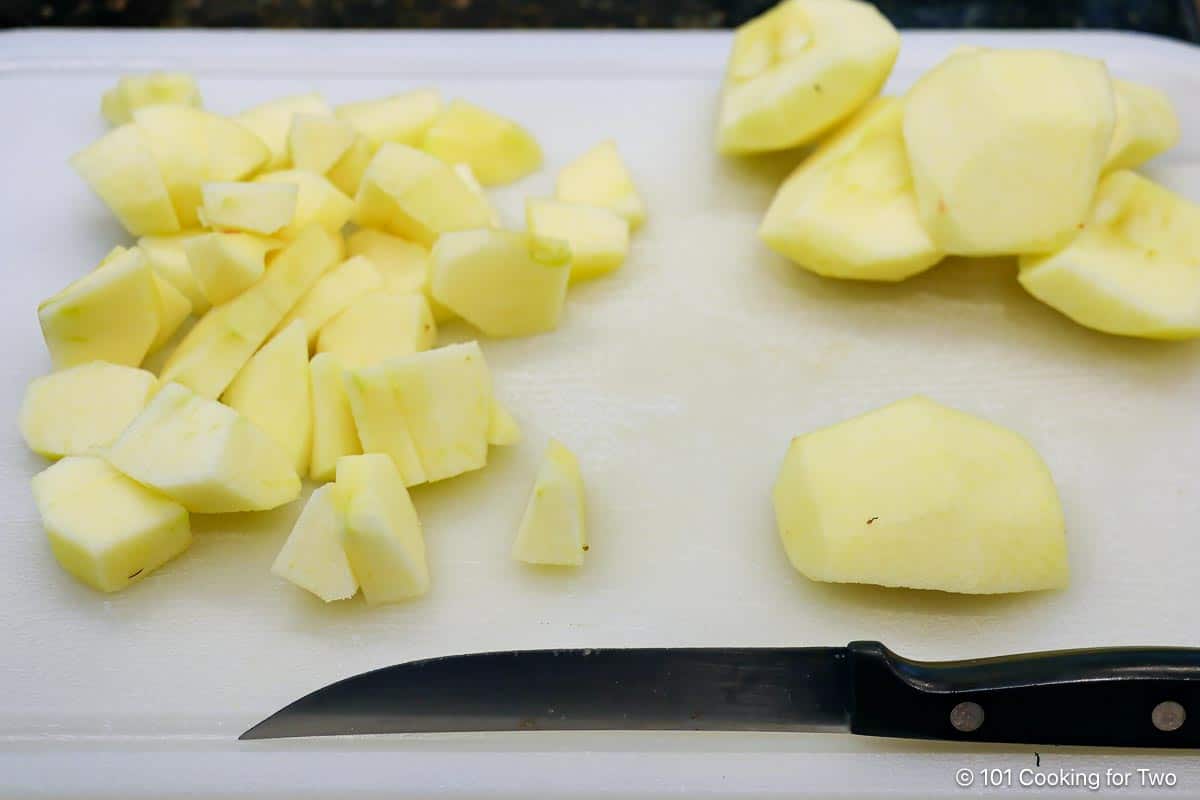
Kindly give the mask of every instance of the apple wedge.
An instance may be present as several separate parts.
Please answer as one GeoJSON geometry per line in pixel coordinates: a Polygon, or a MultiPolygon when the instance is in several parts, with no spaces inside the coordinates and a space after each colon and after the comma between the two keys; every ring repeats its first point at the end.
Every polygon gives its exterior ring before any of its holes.
{"type": "Polygon", "coordinates": [[[793,439],[773,491],[779,533],[794,568],[815,581],[861,583],[975,594],[1022,592],[1064,587],[1069,579],[1063,516],[1053,481],[1044,462],[1026,441],[1008,429],[916,396],[835,425],[793,439]]]}
{"type": "Polygon", "coordinates": [[[134,236],[174,233],[182,229],[173,205],[161,169],[153,157],[149,142],[137,126],[130,122],[115,129],[70,158],[69,163],[108,207],[127,231],[134,236]]]}
{"type": "Polygon", "coordinates": [[[186,73],[174,72],[158,72],[149,74],[121,76],[115,87],[104,92],[101,99],[101,112],[110,125],[117,126],[130,122],[137,110],[151,106],[173,106],[198,107],[202,105],[201,95],[193,78],[186,73]]]}
{"type": "Polygon", "coordinates": [[[343,456],[361,454],[362,450],[346,388],[343,366],[331,354],[317,354],[310,362],[310,374],[312,405],[312,447],[309,475],[312,480],[321,482],[334,480],[337,460],[343,456]]]}
{"type": "Polygon", "coordinates": [[[364,293],[321,328],[316,345],[317,352],[333,354],[346,368],[367,366],[396,357],[404,356],[430,349],[436,343],[437,327],[424,295],[377,290],[364,293]]]}
{"type": "Polygon", "coordinates": [[[50,458],[91,453],[112,443],[146,405],[157,383],[155,376],[145,370],[98,361],[93,361],[34,379],[26,389],[19,416],[19,427],[26,443],[33,451],[50,458]]]}
{"type": "Polygon", "coordinates": [[[424,135],[422,149],[450,164],[464,163],[469,165],[481,184],[490,185],[509,183],[536,171],[542,164],[542,151],[536,140],[528,131],[510,120],[461,100],[455,100],[437,116],[424,135]]]}
{"type": "Polygon", "coordinates": [[[306,329],[309,347],[316,344],[320,329],[365,294],[383,288],[383,279],[370,261],[361,256],[354,256],[321,277],[312,288],[289,313],[280,324],[280,330],[296,321],[302,321],[306,329]]]}
{"type": "Polygon", "coordinates": [[[584,487],[575,455],[562,442],[551,439],[528,502],[512,551],[513,559],[533,564],[569,566],[581,566],[588,548],[584,487]]]}
{"type": "Polygon", "coordinates": [[[629,222],[611,209],[530,198],[526,205],[527,228],[532,236],[557,239],[567,242],[571,250],[570,283],[605,275],[621,268],[629,251],[629,222]]]}
{"type": "Polygon", "coordinates": [[[184,322],[191,314],[192,306],[188,298],[168,281],[152,271],[152,276],[156,291],[158,314],[158,331],[148,350],[148,355],[155,353],[171,341],[184,322]]]}
{"type": "Polygon", "coordinates": [[[441,110],[442,103],[440,93],[432,89],[421,89],[380,99],[354,102],[338,106],[334,113],[366,138],[372,152],[386,143],[392,142],[415,146],[420,145],[427,130],[441,110]]]}
{"type": "Polygon", "coordinates": [[[646,219],[645,206],[619,153],[614,142],[608,140],[592,148],[562,169],[557,178],[556,196],[559,200],[569,203],[607,208],[625,218],[629,223],[630,230],[636,230],[646,219]]]}
{"type": "Polygon", "coordinates": [[[272,573],[317,596],[326,603],[352,597],[358,592],[358,583],[352,570],[343,545],[345,534],[345,510],[342,506],[343,494],[332,484],[317,488],[311,495],[271,568],[272,573]]]}
{"type": "Polygon", "coordinates": [[[314,93],[281,98],[264,103],[235,116],[236,121],[253,133],[267,146],[270,152],[270,158],[263,166],[263,170],[277,170],[289,166],[288,137],[294,115],[299,114],[329,115],[331,110],[322,97],[314,93]]]}
{"type": "Polygon", "coordinates": [[[293,114],[288,136],[288,149],[292,165],[296,169],[320,175],[324,175],[335,166],[354,144],[359,135],[349,124],[332,115],[310,114],[293,114]]]}
{"type": "Polygon", "coordinates": [[[399,408],[394,387],[387,370],[381,365],[345,371],[344,385],[362,452],[387,455],[392,459],[405,485],[411,486],[427,482],[427,476],[421,462],[412,433],[399,408]]]}

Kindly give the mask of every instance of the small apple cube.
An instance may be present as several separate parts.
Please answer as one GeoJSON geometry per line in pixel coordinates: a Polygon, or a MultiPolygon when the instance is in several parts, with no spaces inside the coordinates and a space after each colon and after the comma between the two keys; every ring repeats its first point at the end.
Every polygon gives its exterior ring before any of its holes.
{"type": "Polygon", "coordinates": [[[323,176],[299,170],[286,170],[259,176],[255,182],[273,184],[292,184],[298,189],[294,216],[290,223],[276,233],[280,238],[291,239],[310,224],[319,224],[331,232],[338,233],[350,218],[354,209],[354,202],[323,176]]]}
{"type": "Polygon", "coordinates": [[[159,295],[154,280],[154,275],[140,249],[134,248],[122,253],[71,284],[57,294],[39,304],[38,315],[44,338],[56,370],[92,361],[106,361],[117,365],[139,366],[157,337],[160,323],[159,295]]]}
{"type": "Polygon", "coordinates": [[[53,552],[62,567],[81,581],[100,591],[113,592],[125,588],[187,549],[191,541],[188,513],[183,506],[160,495],[121,474],[100,457],[70,455],[37,475],[32,480],[34,498],[53,552]]]}
{"type": "Polygon", "coordinates": [[[883,87],[899,52],[900,38],[894,27],[872,4],[850,0],[786,0],[737,29],[721,96],[717,136],[719,152],[733,154],[786,149],[811,142],[862,106],[883,87]]]}
{"type": "Polygon", "coordinates": [[[347,252],[351,255],[364,255],[382,275],[387,289],[405,293],[423,292],[429,302],[435,321],[439,324],[457,318],[455,314],[431,297],[431,267],[428,249],[389,233],[369,228],[361,228],[346,238],[347,252]]]}
{"type": "Polygon", "coordinates": [[[440,93],[432,89],[422,89],[375,100],[352,102],[337,107],[334,113],[366,138],[373,152],[389,141],[417,147],[422,141],[426,131],[440,112],[442,103],[440,93]]]}
{"type": "Polygon", "coordinates": [[[203,203],[198,213],[202,224],[212,228],[228,231],[239,231],[269,235],[277,232],[289,225],[296,217],[299,189],[294,183],[286,182],[265,183],[255,182],[213,182],[202,185],[203,203]]]}
{"type": "Polygon", "coordinates": [[[512,550],[513,558],[527,563],[566,566],[582,566],[588,546],[584,488],[576,457],[565,445],[552,438],[540,468],[512,550]]]}
{"type": "Polygon", "coordinates": [[[1029,293],[1082,325],[1108,333],[1156,339],[1186,339],[1200,336],[1200,206],[1133,172],[1119,170],[1102,179],[1090,216],[1082,232],[1060,251],[1046,255],[1021,257],[1018,280],[1029,293]]]}
{"type": "Polygon", "coordinates": [[[442,233],[488,226],[491,215],[490,206],[466,184],[451,166],[428,154],[406,145],[386,143],[375,155],[362,178],[356,198],[355,221],[359,226],[382,229],[429,247],[442,233]]]}
{"type": "Polygon", "coordinates": [[[1104,172],[1134,168],[1175,146],[1181,137],[1178,119],[1167,95],[1156,88],[1122,80],[1113,80],[1115,119],[1113,134],[1103,168],[1104,172]]]}
{"type": "Polygon", "coordinates": [[[188,239],[183,247],[191,269],[206,299],[213,305],[220,305],[239,295],[259,280],[265,272],[267,253],[281,246],[278,241],[253,234],[233,232],[214,232],[188,239]]]}
{"type": "Polygon", "coordinates": [[[312,593],[325,602],[351,598],[358,592],[358,582],[352,570],[343,545],[345,533],[345,510],[341,505],[343,492],[338,492],[334,484],[318,487],[311,495],[271,568],[272,573],[312,593]]]}
{"type": "Polygon", "coordinates": [[[341,159],[354,143],[359,135],[350,125],[333,115],[307,114],[294,114],[288,134],[288,147],[292,164],[295,169],[321,175],[325,174],[341,159]]]}
{"type": "Polygon", "coordinates": [[[521,439],[521,430],[516,420],[506,408],[498,401],[493,398],[487,434],[488,445],[499,446],[508,446],[518,444],[521,439]]]}
{"type": "Polygon", "coordinates": [[[545,239],[528,234],[487,229],[443,234],[432,250],[432,293],[435,299],[488,335],[498,337],[531,335],[552,330],[557,327],[565,299],[571,268],[571,249],[565,242],[555,239],[545,239]]]}
{"type": "Polygon", "coordinates": [[[467,163],[481,184],[490,185],[509,183],[536,171],[542,164],[542,149],[530,133],[512,121],[461,100],[455,100],[437,117],[425,133],[422,148],[427,152],[451,164],[467,163]]]}
{"type": "Polygon", "coordinates": [[[614,143],[610,140],[596,146],[562,169],[557,178],[557,198],[568,203],[608,208],[628,220],[631,231],[635,230],[644,222],[646,215],[644,204],[614,143]]]}
{"type": "Polygon", "coordinates": [[[235,410],[174,383],[165,385],[112,446],[107,457],[114,467],[138,482],[157,491],[197,513],[223,513],[272,509],[292,501],[300,494],[301,484],[294,467],[294,459],[268,435],[235,410]]]}
{"type": "Polygon", "coordinates": [[[188,298],[168,281],[156,273],[152,273],[158,299],[159,321],[158,333],[148,349],[148,355],[157,352],[171,340],[191,313],[192,306],[188,298]]]}
{"type": "Polygon", "coordinates": [[[1063,515],[1049,470],[1033,448],[1020,436],[995,424],[916,396],[835,425],[793,439],[774,488],[774,504],[780,536],[794,568],[815,581],[863,583],[974,594],[1021,592],[1064,587],[1069,579],[1063,515]]]}
{"type": "Polygon", "coordinates": [[[270,158],[263,166],[263,170],[277,170],[288,166],[288,136],[294,115],[299,114],[329,115],[331,110],[322,97],[314,92],[272,100],[243,112],[235,117],[236,121],[258,136],[270,151],[270,158]]]}
{"type": "Polygon", "coordinates": [[[363,294],[321,329],[316,346],[317,352],[332,354],[349,369],[364,366],[430,349],[436,341],[437,329],[428,304],[423,295],[380,290],[363,294]]]}
{"type": "Polygon", "coordinates": [[[344,384],[362,451],[366,453],[377,453],[390,456],[407,487],[427,482],[427,477],[421,462],[412,433],[397,404],[396,393],[384,364],[344,372],[344,384]]]}
{"type": "Polygon", "coordinates": [[[146,405],[158,381],[152,373],[131,367],[94,361],[37,378],[27,386],[20,412],[19,425],[26,444],[34,451],[49,458],[90,453],[113,442],[146,405]]]}
{"type": "Polygon", "coordinates": [[[344,368],[332,354],[319,353],[310,362],[310,372],[312,407],[312,447],[309,475],[312,480],[321,482],[334,480],[337,459],[343,456],[361,454],[362,450],[345,384],[344,368]]]}
{"type": "Polygon", "coordinates": [[[466,163],[458,163],[453,165],[454,171],[469,188],[488,206],[490,227],[498,228],[502,227],[498,213],[488,198],[485,190],[477,178],[470,165],[466,163]]]}
{"type": "Polygon", "coordinates": [[[343,530],[343,546],[354,574],[361,586],[367,604],[371,606],[399,601],[426,593],[430,584],[422,528],[404,483],[390,457],[377,455],[344,456],[337,464],[336,492],[344,493],[345,523],[343,530]]]}
{"type": "Polygon", "coordinates": [[[535,236],[566,241],[571,250],[570,283],[604,275],[620,268],[629,252],[629,224],[626,219],[606,208],[566,203],[559,201],[530,199],[526,205],[528,231],[535,236]]]}
{"type": "Polygon", "coordinates": [[[296,321],[303,321],[306,329],[309,347],[315,345],[321,328],[364,295],[383,287],[383,279],[372,263],[363,256],[354,256],[323,275],[280,324],[281,329],[296,321]]]}
{"type": "Polygon", "coordinates": [[[70,158],[70,165],[105,203],[129,233],[134,236],[175,233],[181,226],[168,192],[162,172],[152,155],[149,143],[142,131],[130,122],[115,129],[70,158]]]}
{"type": "Polygon", "coordinates": [[[327,172],[326,177],[342,192],[349,197],[356,197],[363,176],[374,154],[373,150],[366,137],[359,134],[349,148],[327,172]]]}
{"type": "Polygon", "coordinates": [[[190,230],[173,234],[157,236],[144,236],[138,240],[137,247],[142,251],[154,272],[160,277],[168,281],[190,301],[192,314],[201,315],[211,307],[192,271],[184,247],[186,242],[193,237],[207,235],[205,230],[190,230]]]}
{"type": "Polygon", "coordinates": [[[312,437],[312,413],[307,338],[304,322],[297,320],[273,336],[242,368],[222,396],[222,401],[256,425],[289,454],[297,473],[303,476],[308,471],[312,437]]]}
{"type": "Polygon", "coordinates": [[[110,125],[117,126],[130,122],[135,111],[145,107],[163,105],[174,105],[198,107],[202,105],[201,95],[192,76],[177,72],[158,72],[149,74],[122,76],[115,87],[104,92],[101,99],[101,112],[110,125]]]}

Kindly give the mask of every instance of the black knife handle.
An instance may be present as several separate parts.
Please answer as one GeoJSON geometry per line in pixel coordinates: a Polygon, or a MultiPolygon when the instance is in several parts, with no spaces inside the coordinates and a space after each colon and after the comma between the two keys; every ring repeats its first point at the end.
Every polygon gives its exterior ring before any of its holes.
{"type": "Polygon", "coordinates": [[[850,723],[852,733],[876,736],[963,741],[1129,747],[1200,748],[1200,648],[1119,648],[1045,652],[952,662],[921,662],[902,658],[876,642],[853,642],[848,647],[851,692],[850,723]]]}

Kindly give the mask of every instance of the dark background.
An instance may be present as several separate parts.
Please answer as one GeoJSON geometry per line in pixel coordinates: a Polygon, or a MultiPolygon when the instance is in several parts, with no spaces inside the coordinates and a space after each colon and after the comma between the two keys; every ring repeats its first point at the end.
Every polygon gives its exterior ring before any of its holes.
{"type": "MultiPolygon", "coordinates": [[[[40,25],[45,26],[354,28],[721,28],[735,26],[774,4],[774,0],[576,0],[561,3],[548,0],[0,0],[0,27],[40,25]]],[[[1110,28],[1150,32],[1191,41],[1200,41],[1196,0],[877,0],[877,5],[897,26],[933,28],[1110,28]]]]}

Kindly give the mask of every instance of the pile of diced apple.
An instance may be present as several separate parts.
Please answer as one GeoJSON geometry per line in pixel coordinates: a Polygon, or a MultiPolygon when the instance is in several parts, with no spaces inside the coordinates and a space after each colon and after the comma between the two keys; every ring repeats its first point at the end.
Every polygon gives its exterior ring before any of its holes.
{"type": "Polygon", "coordinates": [[[817,144],[780,188],[761,225],[760,236],[774,250],[818,275],[846,279],[898,282],[934,266],[946,256],[1011,256],[1020,259],[1019,281],[1031,294],[1084,326],[1115,334],[1164,339],[1200,337],[1200,207],[1130,171],[1178,142],[1179,125],[1169,99],[1158,89],[1113,78],[1102,61],[1054,51],[959,48],[899,97],[878,97],[900,47],[898,34],[872,6],[855,0],[787,0],[738,30],[726,74],[717,137],[720,151],[735,154],[817,144]]]}
{"type": "MultiPolygon", "coordinates": [[[[55,554],[65,569],[99,590],[114,591],[139,580],[188,547],[190,515],[268,510],[298,499],[304,477],[318,483],[272,571],[328,601],[362,593],[371,605],[420,595],[429,584],[421,527],[407,489],[485,467],[490,446],[516,444],[521,430],[493,394],[492,378],[478,342],[438,347],[438,326],[460,318],[487,336],[521,336],[553,331],[560,323],[569,283],[617,271],[627,257],[630,231],[644,220],[644,206],[613,143],[603,142],[560,171],[555,199],[529,198],[525,230],[503,230],[483,187],[517,180],[542,166],[541,148],[525,128],[490,111],[425,90],[331,108],[318,94],[282,98],[228,118],[205,110],[194,82],[186,75],[169,73],[123,78],[101,101],[113,129],[70,161],[137,243],[114,248],[98,266],[39,305],[38,315],[54,371],[28,386],[20,426],[31,449],[58,462],[34,478],[34,493],[55,554]],[[146,370],[147,358],[162,350],[158,374],[146,370]]],[[[582,484],[573,454],[555,442],[538,477],[514,546],[514,558],[535,563],[579,565],[586,543],[582,484]]]]}

